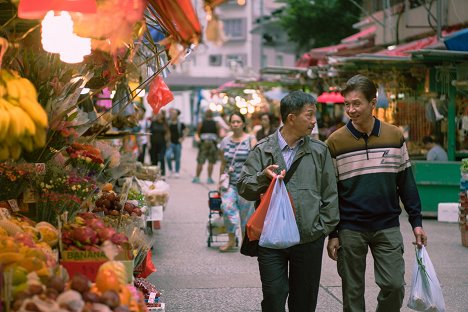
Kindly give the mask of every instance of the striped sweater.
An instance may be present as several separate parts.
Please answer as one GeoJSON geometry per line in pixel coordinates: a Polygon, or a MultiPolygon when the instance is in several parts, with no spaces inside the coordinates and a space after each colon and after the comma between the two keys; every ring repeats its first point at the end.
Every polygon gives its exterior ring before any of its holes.
{"type": "Polygon", "coordinates": [[[409,216],[409,221],[413,228],[422,226],[421,205],[419,196],[413,175],[407,149],[402,132],[397,127],[375,119],[374,127],[370,136],[357,130],[350,121],[347,125],[334,132],[327,141],[333,160],[337,177],[340,212],[340,222],[337,229],[348,229],[363,232],[375,231],[393,227],[399,226],[399,216],[401,212],[400,198],[409,216]]]}

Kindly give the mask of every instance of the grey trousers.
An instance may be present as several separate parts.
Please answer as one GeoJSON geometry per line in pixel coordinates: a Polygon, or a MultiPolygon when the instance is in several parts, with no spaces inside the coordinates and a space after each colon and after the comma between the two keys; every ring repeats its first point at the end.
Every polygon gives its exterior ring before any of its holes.
{"type": "Polygon", "coordinates": [[[379,286],[380,290],[378,297],[377,312],[393,312],[400,311],[403,302],[404,294],[404,270],[405,268],[403,256],[404,248],[402,236],[399,227],[391,228],[374,232],[358,232],[344,229],[339,231],[340,248],[338,251],[338,272],[342,280],[343,304],[343,311],[350,312],[366,312],[364,295],[365,287],[365,281],[366,259],[368,249],[370,249],[374,260],[375,283],[379,286]]]}

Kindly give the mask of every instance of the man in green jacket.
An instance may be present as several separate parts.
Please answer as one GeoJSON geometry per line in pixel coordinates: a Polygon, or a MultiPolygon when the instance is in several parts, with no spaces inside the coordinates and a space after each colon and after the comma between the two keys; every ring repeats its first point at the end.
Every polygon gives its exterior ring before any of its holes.
{"type": "Polygon", "coordinates": [[[285,249],[272,249],[258,246],[258,259],[263,292],[262,311],[273,312],[285,311],[285,304],[289,293],[288,306],[290,312],[315,311],[319,287],[324,239],[335,227],[339,221],[339,213],[336,180],[331,157],[326,145],[319,141],[309,137],[316,123],[315,98],[301,91],[293,91],[282,99],[280,109],[284,126],[274,133],[260,141],[253,149],[244,165],[238,184],[239,194],[247,200],[258,200],[268,187],[272,178],[276,175],[282,179],[294,162],[302,160],[286,186],[291,196],[296,214],[296,220],[301,239],[299,244],[285,249]]]}

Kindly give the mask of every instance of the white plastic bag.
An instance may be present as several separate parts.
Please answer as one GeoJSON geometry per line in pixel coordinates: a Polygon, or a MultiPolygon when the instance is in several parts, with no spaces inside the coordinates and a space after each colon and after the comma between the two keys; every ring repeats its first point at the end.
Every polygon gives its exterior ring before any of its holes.
{"type": "Polygon", "coordinates": [[[282,179],[277,179],[274,188],[272,196],[264,223],[263,230],[258,244],[263,247],[275,249],[284,249],[295,245],[300,242],[300,236],[289,196],[284,183],[282,179]]]}
{"type": "Polygon", "coordinates": [[[445,312],[445,304],[441,288],[432,263],[424,246],[420,249],[416,248],[416,257],[413,269],[412,285],[408,302],[407,307],[417,311],[436,312],[445,312]]]}

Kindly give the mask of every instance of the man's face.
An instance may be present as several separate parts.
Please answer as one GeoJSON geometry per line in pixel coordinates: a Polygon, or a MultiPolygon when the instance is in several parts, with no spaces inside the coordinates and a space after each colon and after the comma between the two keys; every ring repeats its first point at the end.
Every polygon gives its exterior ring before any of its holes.
{"type": "Polygon", "coordinates": [[[344,99],[345,110],[351,120],[356,124],[362,124],[366,122],[373,117],[372,112],[375,107],[376,98],[369,102],[361,91],[354,90],[349,92],[344,96],[345,100],[344,99]]]}
{"type": "Polygon", "coordinates": [[[292,114],[291,118],[292,126],[299,136],[303,136],[310,135],[316,123],[316,106],[312,104],[308,104],[303,107],[300,113],[296,115],[292,114]]]}

